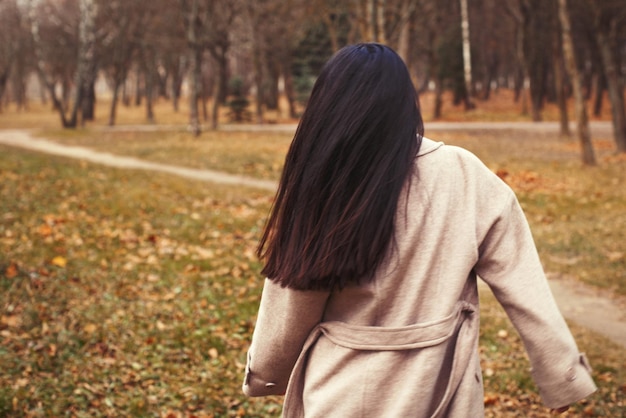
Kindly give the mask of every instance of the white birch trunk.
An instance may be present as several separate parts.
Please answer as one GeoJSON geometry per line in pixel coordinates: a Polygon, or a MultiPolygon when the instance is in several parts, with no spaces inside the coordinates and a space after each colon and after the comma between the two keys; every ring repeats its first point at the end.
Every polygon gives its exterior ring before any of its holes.
{"type": "Polygon", "coordinates": [[[95,75],[95,35],[95,24],[97,8],[94,0],[80,0],[79,5],[80,14],[79,29],[79,48],[78,63],[75,76],[75,88],[74,101],[69,123],[74,128],[77,124],[77,120],[78,110],[82,103],[86,89],[90,84],[95,75]]]}
{"type": "Polygon", "coordinates": [[[468,5],[467,0],[460,0],[461,10],[461,19],[462,37],[463,53],[464,73],[464,77],[468,96],[471,96],[473,91],[472,84],[471,50],[468,5]]]}

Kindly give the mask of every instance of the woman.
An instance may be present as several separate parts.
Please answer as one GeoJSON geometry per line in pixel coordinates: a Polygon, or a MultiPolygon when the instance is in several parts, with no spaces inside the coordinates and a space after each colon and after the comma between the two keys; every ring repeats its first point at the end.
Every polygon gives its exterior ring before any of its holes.
{"type": "Polygon", "coordinates": [[[489,285],[521,335],[532,364],[532,373],[546,406],[561,411],[596,390],[585,357],[579,351],[551,295],[526,220],[512,191],[470,152],[425,139],[416,94],[404,63],[390,48],[377,44],[360,44],[343,48],[326,64],[317,81],[290,148],[272,212],[259,245],[259,254],[265,261],[266,280],[249,355],[243,391],[249,396],[286,395],[283,411],[284,417],[483,417],[483,390],[478,351],[478,275],[489,285]]]}

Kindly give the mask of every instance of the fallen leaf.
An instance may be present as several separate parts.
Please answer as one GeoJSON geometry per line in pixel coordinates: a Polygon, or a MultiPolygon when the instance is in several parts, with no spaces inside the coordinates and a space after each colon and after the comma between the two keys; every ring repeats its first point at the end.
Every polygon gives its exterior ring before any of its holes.
{"type": "Polygon", "coordinates": [[[20,378],[15,381],[15,386],[18,388],[22,388],[28,386],[29,382],[30,381],[26,378],[20,378]]]}
{"type": "Polygon", "coordinates": [[[219,354],[218,350],[217,349],[213,347],[214,348],[210,348],[208,352],[210,357],[213,359],[214,359],[218,358],[219,354]]]}
{"type": "Polygon", "coordinates": [[[606,254],[607,257],[610,262],[616,262],[621,260],[624,259],[625,254],[622,252],[610,252],[606,254]]]}
{"type": "Polygon", "coordinates": [[[18,328],[22,323],[20,316],[16,315],[11,315],[5,316],[3,315],[0,319],[0,324],[3,324],[11,328],[18,328]]]}
{"type": "Polygon", "coordinates": [[[51,260],[51,264],[59,267],[63,268],[67,265],[67,261],[64,257],[60,256],[56,256],[51,260]]]}
{"type": "Polygon", "coordinates": [[[52,233],[52,228],[47,224],[42,224],[38,229],[38,233],[43,236],[46,237],[51,235],[52,233]]]}
{"type": "Polygon", "coordinates": [[[10,279],[16,277],[18,273],[18,269],[16,264],[14,263],[12,263],[6,268],[5,273],[5,277],[10,279]]]}
{"type": "Polygon", "coordinates": [[[97,329],[98,328],[96,324],[91,323],[86,325],[85,325],[83,329],[86,333],[91,334],[93,334],[97,329]]]}

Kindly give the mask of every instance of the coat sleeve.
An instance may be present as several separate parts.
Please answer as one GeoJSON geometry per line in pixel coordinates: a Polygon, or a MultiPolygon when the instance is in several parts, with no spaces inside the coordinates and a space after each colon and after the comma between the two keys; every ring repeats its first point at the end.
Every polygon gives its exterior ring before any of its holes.
{"type": "Polygon", "coordinates": [[[303,291],[284,288],[270,280],[266,279],[263,290],[256,324],[248,354],[243,390],[247,396],[283,395],[286,390],[291,372],[308,336],[315,326],[321,321],[329,292],[315,291],[303,291]]]}
{"type": "Polygon", "coordinates": [[[586,397],[595,391],[596,387],[590,375],[590,367],[583,353],[579,353],[575,342],[555,302],[546,278],[526,219],[513,192],[507,188],[506,198],[500,201],[502,205],[495,219],[487,229],[483,237],[479,237],[479,260],[475,268],[477,274],[487,283],[513,323],[520,335],[530,359],[533,377],[545,405],[551,408],[557,408],[569,405],[586,397]]]}

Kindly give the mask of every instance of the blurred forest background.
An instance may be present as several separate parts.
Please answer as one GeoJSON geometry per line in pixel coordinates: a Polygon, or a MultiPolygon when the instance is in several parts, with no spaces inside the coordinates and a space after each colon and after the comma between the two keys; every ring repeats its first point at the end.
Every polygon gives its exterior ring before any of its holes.
{"type": "Polygon", "coordinates": [[[434,94],[434,105],[426,118],[441,119],[444,93],[451,93],[452,101],[468,110],[491,98],[494,90],[508,89],[524,114],[534,121],[540,121],[546,102],[558,105],[563,134],[568,134],[567,99],[577,103],[575,117],[584,126],[589,111],[598,116],[610,104],[617,151],[626,152],[626,113],[624,105],[624,81],[626,74],[626,2],[617,0],[188,0],[0,0],[0,109],[12,105],[24,110],[34,98],[53,104],[64,127],[75,127],[94,119],[96,99],[107,96],[108,124],[115,125],[118,104],[145,106],[146,122],[154,122],[154,100],[168,99],[176,112],[182,97],[188,100],[190,128],[199,135],[203,121],[216,128],[221,106],[227,106],[232,120],[263,123],[265,114],[282,106],[290,118],[297,118],[322,64],[341,46],[362,41],[374,41],[390,45],[405,59],[420,92],[434,94]]]}

